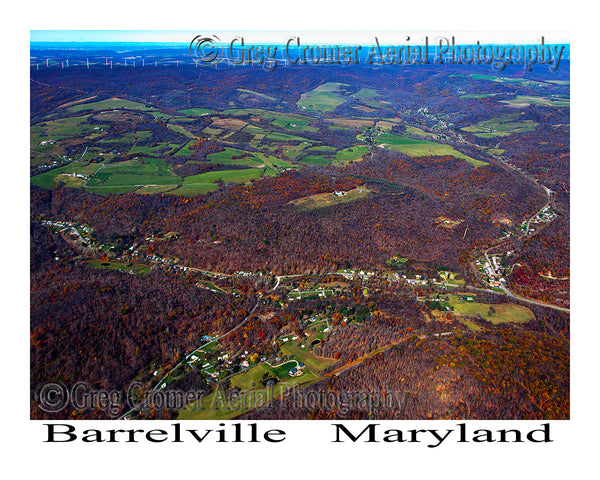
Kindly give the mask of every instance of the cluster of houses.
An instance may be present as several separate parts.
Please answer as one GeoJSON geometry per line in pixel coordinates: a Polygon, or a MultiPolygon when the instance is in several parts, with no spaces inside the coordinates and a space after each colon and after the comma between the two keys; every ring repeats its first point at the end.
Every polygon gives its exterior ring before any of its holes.
{"type": "Polygon", "coordinates": [[[491,256],[491,264],[486,261],[482,264],[479,260],[475,261],[478,268],[482,269],[487,276],[489,285],[493,287],[499,287],[505,283],[505,278],[497,278],[500,274],[503,269],[498,256],[491,256]]]}

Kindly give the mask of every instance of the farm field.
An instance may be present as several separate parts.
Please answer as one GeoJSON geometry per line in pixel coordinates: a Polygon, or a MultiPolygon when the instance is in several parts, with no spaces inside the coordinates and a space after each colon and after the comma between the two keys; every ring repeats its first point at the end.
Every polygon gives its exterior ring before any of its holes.
{"type": "Polygon", "coordinates": [[[226,183],[245,183],[254,179],[260,178],[261,174],[261,169],[250,168],[248,169],[213,171],[191,176],[185,177],[183,181],[183,186],[193,185],[194,184],[213,183],[220,180],[226,183]]]}
{"type": "Polygon", "coordinates": [[[335,93],[343,86],[347,86],[347,84],[332,82],[328,82],[308,92],[303,93],[297,103],[298,109],[313,110],[323,112],[327,112],[335,110],[335,108],[345,102],[346,100],[337,94],[335,93]]]}
{"type": "Polygon", "coordinates": [[[532,131],[537,127],[538,123],[531,120],[520,120],[521,114],[517,113],[513,114],[509,114],[502,117],[494,118],[480,122],[474,125],[467,127],[463,127],[462,130],[473,134],[478,137],[485,138],[490,138],[510,135],[514,133],[518,133],[532,131]]]}
{"type": "Polygon", "coordinates": [[[314,154],[308,155],[301,159],[300,162],[311,165],[326,165],[330,164],[337,165],[343,165],[348,163],[351,161],[358,161],[362,159],[362,156],[368,152],[368,148],[363,145],[351,147],[337,151],[335,155],[325,154],[327,155],[318,155],[314,154]]]}
{"type": "Polygon", "coordinates": [[[553,97],[542,97],[521,95],[517,95],[514,99],[508,100],[502,100],[501,102],[506,104],[511,107],[522,108],[533,105],[537,106],[558,107],[570,107],[570,99],[552,96],[553,97]]]}
{"type": "MultiPolygon", "coordinates": [[[[477,302],[462,301],[459,295],[448,294],[450,306],[454,307],[454,311],[464,315],[476,316],[479,315],[484,319],[494,324],[505,323],[522,323],[535,319],[534,315],[528,308],[518,305],[509,303],[493,304],[494,305],[477,302]]],[[[467,295],[460,295],[464,297],[468,296],[476,300],[476,294],[471,294],[467,295]]]]}
{"type": "Polygon", "coordinates": [[[375,138],[380,147],[389,148],[413,156],[449,155],[465,160],[475,167],[486,165],[488,163],[474,159],[456,150],[451,145],[442,144],[425,140],[418,140],[407,137],[390,134],[381,134],[375,138]]]}

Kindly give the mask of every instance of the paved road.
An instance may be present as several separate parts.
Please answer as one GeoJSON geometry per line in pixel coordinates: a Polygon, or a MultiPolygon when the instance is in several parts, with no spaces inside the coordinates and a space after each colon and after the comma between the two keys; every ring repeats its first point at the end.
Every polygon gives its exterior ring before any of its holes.
{"type": "MultiPolygon", "coordinates": [[[[213,339],[206,343],[199,346],[188,354],[174,367],[167,372],[158,382],[153,388],[150,393],[158,390],[163,381],[175,370],[187,362],[189,358],[192,354],[200,349],[229,335],[240,328],[249,320],[256,309],[259,305],[261,300],[263,297],[261,293],[258,293],[256,302],[254,306],[241,323],[222,335],[213,339]]],[[[131,409],[119,417],[119,419],[123,419],[127,416],[136,411],[142,406],[144,402],[139,405],[131,409]]],[[[279,283],[277,283],[273,288],[267,291],[268,294],[273,291],[278,287],[279,283]]]]}

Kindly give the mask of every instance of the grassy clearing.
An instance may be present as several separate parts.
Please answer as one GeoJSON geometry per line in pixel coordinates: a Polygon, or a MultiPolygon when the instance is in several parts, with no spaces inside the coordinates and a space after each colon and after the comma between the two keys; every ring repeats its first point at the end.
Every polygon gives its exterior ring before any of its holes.
{"type": "Polygon", "coordinates": [[[250,154],[246,152],[235,148],[225,147],[224,151],[213,153],[206,156],[212,162],[219,162],[232,160],[232,157],[236,156],[237,157],[242,157],[250,154]]]}
{"type": "Polygon", "coordinates": [[[559,97],[542,97],[518,95],[513,99],[500,101],[512,107],[521,108],[532,105],[552,107],[570,107],[570,99],[559,97]]]}
{"type": "Polygon", "coordinates": [[[218,189],[218,185],[214,183],[204,184],[184,185],[178,188],[171,190],[165,193],[179,195],[186,197],[189,197],[208,193],[218,189]]]}
{"type": "Polygon", "coordinates": [[[197,136],[188,131],[184,126],[179,125],[171,123],[168,123],[167,126],[168,128],[189,138],[195,139],[198,137],[197,136]]]}
{"type": "Polygon", "coordinates": [[[68,108],[67,110],[73,112],[78,112],[90,110],[96,111],[125,108],[146,111],[151,111],[156,110],[156,108],[144,105],[140,103],[118,98],[109,99],[91,103],[79,104],[68,108]]]}
{"type": "Polygon", "coordinates": [[[208,114],[215,113],[214,110],[209,109],[205,108],[191,108],[187,109],[179,110],[178,113],[181,113],[185,115],[194,117],[201,116],[208,114]]]}
{"type": "Polygon", "coordinates": [[[169,176],[173,175],[172,166],[170,165],[165,165],[163,159],[143,158],[109,164],[104,166],[101,173],[106,174],[112,174],[114,173],[136,175],[145,175],[149,174],[156,175],[164,175],[169,176]]]}
{"type": "Polygon", "coordinates": [[[293,200],[293,201],[289,203],[303,210],[309,210],[317,208],[321,208],[343,203],[354,201],[358,199],[365,198],[371,193],[371,189],[361,186],[344,193],[345,194],[341,196],[336,195],[332,192],[318,194],[293,200]]]}
{"type": "Polygon", "coordinates": [[[489,75],[477,74],[471,74],[470,77],[475,80],[486,80],[495,82],[500,83],[518,83],[524,86],[547,86],[547,84],[541,81],[532,80],[520,78],[516,78],[498,77],[489,75]]]}
{"type": "Polygon", "coordinates": [[[378,95],[377,91],[373,89],[369,88],[360,88],[360,90],[354,94],[353,95],[354,98],[359,99],[373,99],[377,97],[378,95]]]}
{"type": "Polygon", "coordinates": [[[392,134],[382,134],[375,138],[380,146],[382,145],[387,148],[401,152],[411,156],[437,156],[450,155],[466,161],[475,167],[486,165],[489,163],[474,159],[456,150],[451,146],[430,141],[413,139],[405,136],[400,136],[392,134]]]}
{"type": "MultiPolygon", "coordinates": [[[[508,303],[497,304],[491,305],[474,301],[470,302],[460,300],[459,296],[454,294],[448,295],[450,305],[454,306],[454,311],[464,315],[476,316],[479,315],[484,319],[495,324],[504,323],[524,323],[535,319],[533,312],[527,308],[519,305],[508,303]]],[[[476,299],[476,294],[465,295],[460,296],[469,297],[476,299]]]]}
{"type": "Polygon", "coordinates": [[[175,187],[172,185],[158,185],[154,186],[147,186],[141,187],[135,191],[137,192],[135,193],[142,194],[146,194],[163,193],[171,190],[175,187]]]}
{"type": "Polygon", "coordinates": [[[447,283],[455,285],[462,285],[466,284],[464,279],[458,278],[458,274],[456,272],[444,271],[440,271],[439,274],[442,278],[445,283],[447,283]]]}
{"type": "Polygon", "coordinates": [[[357,161],[362,160],[363,155],[368,152],[368,148],[363,145],[359,146],[351,147],[337,151],[335,155],[308,155],[300,160],[301,163],[312,165],[326,165],[330,164],[337,165],[344,165],[352,161],[357,161]]]}
{"type": "Polygon", "coordinates": [[[280,127],[293,132],[301,132],[306,131],[313,132],[317,132],[319,128],[309,126],[310,121],[296,119],[291,117],[280,117],[270,123],[276,126],[280,127]]]}
{"type": "Polygon", "coordinates": [[[105,125],[98,125],[88,124],[87,122],[90,115],[63,118],[39,123],[31,127],[30,134],[32,144],[36,145],[43,140],[54,140],[87,135],[98,131],[95,127],[104,128],[108,127],[105,125]]]}
{"type": "Polygon", "coordinates": [[[103,194],[101,195],[108,194],[117,194],[124,193],[133,192],[139,188],[136,186],[121,186],[117,187],[113,186],[89,186],[89,185],[85,187],[85,191],[92,193],[103,194]]]}
{"type": "Polygon", "coordinates": [[[310,371],[317,374],[335,362],[335,360],[331,358],[317,357],[307,347],[303,349],[291,342],[283,344],[280,348],[281,352],[285,355],[291,355],[300,362],[305,364],[310,371]]]}
{"type": "Polygon", "coordinates": [[[428,132],[420,128],[412,126],[407,126],[406,129],[406,133],[410,135],[417,136],[424,138],[430,138],[434,139],[438,137],[435,134],[428,132]]]}
{"type": "Polygon", "coordinates": [[[266,100],[273,101],[277,102],[279,100],[276,98],[265,94],[259,93],[254,91],[241,88],[236,89],[241,92],[249,94],[266,100]]]}
{"type": "Polygon", "coordinates": [[[521,113],[515,113],[479,122],[477,124],[462,128],[461,130],[472,133],[476,136],[483,138],[489,138],[501,136],[507,136],[512,134],[535,130],[539,124],[531,120],[521,120],[521,113]]]}
{"type": "Polygon", "coordinates": [[[328,82],[310,91],[303,93],[297,103],[298,109],[313,110],[324,112],[333,111],[338,106],[346,101],[345,99],[339,96],[334,92],[338,91],[342,86],[348,86],[345,84],[334,82],[328,82]]]}
{"type": "Polygon", "coordinates": [[[130,154],[159,155],[157,154],[166,153],[173,148],[173,144],[160,143],[154,146],[140,146],[136,145],[132,146],[128,152],[130,154]]]}
{"type": "Polygon", "coordinates": [[[470,94],[460,95],[459,98],[470,99],[478,99],[492,97],[496,95],[498,95],[494,93],[492,94],[470,94]]]}
{"type": "Polygon", "coordinates": [[[183,179],[183,186],[194,184],[213,183],[219,180],[221,180],[226,183],[245,183],[254,179],[260,178],[262,172],[260,169],[252,168],[247,169],[233,170],[212,171],[196,175],[188,176],[183,179]]]}
{"type": "MultiPolygon", "coordinates": [[[[267,387],[250,389],[241,391],[240,395],[228,401],[223,391],[218,389],[203,398],[201,403],[189,405],[188,408],[179,411],[178,419],[185,420],[220,420],[231,419],[248,411],[266,405],[287,392],[296,385],[312,383],[318,379],[311,372],[307,371],[300,377],[288,377],[283,381],[278,383],[272,388],[267,387]]],[[[232,385],[237,376],[247,375],[244,372],[230,378],[232,385]]]]}
{"type": "Polygon", "coordinates": [[[129,174],[115,173],[110,176],[101,186],[108,187],[135,186],[171,185],[178,185],[181,181],[180,177],[173,175],[157,175],[135,174],[129,174]]]}
{"type": "Polygon", "coordinates": [[[291,135],[277,132],[272,132],[264,137],[264,141],[275,142],[301,142],[305,141],[309,142],[309,140],[305,138],[291,135]]]}
{"type": "Polygon", "coordinates": [[[337,118],[332,119],[326,119],[333,123],[335,127],[342,128],[356,128],[360,129],[373,126],[374,122],[372,119],[357,119],[337,118]]]}
{"type": "Polygon", "coordinates": [[[144,264],[125,262],[104,261],[100,260],[89,260],[84,262],[89,265],[96,268],[102,268],[112,270],[119,270],[126,273],[130,273],[145,274],[151,271],[151,266],[144,264]]]}
{"type": "Polygon", "coordinates": [[[262,153],[257,152],[252,154],[260,161],[265,165],[273,169],[292,168],[299,168],[298,166],[287,161],[279,158],[262,153]]]}

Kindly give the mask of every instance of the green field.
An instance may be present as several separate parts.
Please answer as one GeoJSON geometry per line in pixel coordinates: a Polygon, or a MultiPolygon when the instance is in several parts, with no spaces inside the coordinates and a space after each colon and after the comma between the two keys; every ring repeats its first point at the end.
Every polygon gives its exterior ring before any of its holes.
{"type": "Polygon", "coordinates": [[[163,159],[147,158],[141,158],[137,159],[114,163],[106,164],[101,171],[104,174],[111,174],[116,173],[120,174],[143,175],[147,174],[172,176],[173,173],[171,165],[165,165],[163,159]]]}
{"type": "Polygon", "coordinates": [[[316,88],[301,95],[300,99],[297,103],[297,107],[300,109],[313,110],[324,112],[333,111],[338,106],[346,101],[345,99],[339,96],[334,92],[338,91],[342,86],[347,86],[347,84],[332,82],[328,82],[316,88]]]}
{"type": "Polygon", "coordinates": [[[502,100],[501,102],[513,107],[520,108],[534,105],[538,106],[557,107],[570,107],[570,99],[561,97],[550,96],[546,97],[529,96],[521,95],[517,95],[514,99],[508,100],[502,100]]]}
{"type": "Polygon", "coordinates": [[[253,153],[254,157],[260,161],[265,165],[273,169],[290,168],[298,168],[298,166],[291,163],[285,160],[259,152],[255,152],[257,153],[253,153]]]}
{"type": "Polygon", "coordinates": [[[413,135],[418,136],[424,138],[436,138],[436,135],[432,133],[426,131],[420,128],[412,126],[406,126],[406,133],[410,135],[413,135]]]}
{"type": "Polygon", "coordinates": [[[272,125],[278,126],[291,131],[296,131],[303,132],[301,131],[317,132],[319,128],[309,126],[310,122],[306,120],[302,120],[291,117],[285,117],[281,116],[272,122],[271,121],[272,125]]]}
{"type": "Polygon", "coordinates": [[[360,90],[354,94],[353,95],[354,98],[361,99],[373,99],[377,97],[378,95],[377,91],[373,89],[369,88],[360,88],[360,90]]]}
{"type": "Polygon", "coordinates": [[[265,136],[264,139],[265,141],[278,142],[298,142],[309,141],[308,139],[283,133],[276,132],[272,132],[265,136]]]}
{"type": "Polygon", "coordinates": [[[325,165],[330,164],[339,165],[343,165],[353,161],[361,160],[363,155],[368,152],[368,148],[362,145],[360,146],[350,147],[337,151],[335,155],[308,155],[301,159],[300,162],[311,165],[325,165]]]}
{"type": "Polygon", "coordinates": [[[116,194],[132,192],[137,191],[138,187],[134,185],[130,186],[116,187],[115,186],[111,187],[103,186],[86,186],[84,190],[92,193],[103,194],[116,194]]]}
{"type": "Polygon", "coordinates": [[[232,170],[212,171],[196,175],[188,176],[183,179],[183,186],[195,184],[212,183],[216,182],[217,180],[221,180],[226,183],[244,183],[254,179],[260,178],[262,172],[260,169],[250,168],[248,169],[232,170]]]}
{"type": "MultiPolygon", "coordinates": [[[[278,397],[290,391],[295,385],[313,383],[319,379],[309,371],[305,371],[303,375],[299,377],[288,377],[284,380],[278,383],[271,389],[267,387],[258,388],[254,388],[247,390],[242,390],[239,395],[228,402],[222,390],[215,390],[202,399],[201,404],[194,404],[185,409],[177,411],[179,414],[178,419],[185,420],[190,419],[201,420],[221,420],[233,418],[252,409],[261,407],[278,397]]],[[[246,373],[240,373],[230,379],[232,385],[236,382],[244,383],[249,381],[243,379],[236,380],[236,377],[247,375],[246,373]]]]}
{"type": "Polygon", "coordinates": [[[31,145],[37,145],[43,140],[55,140],[72,137],[80,136],[97,132],[97,128],[107,128],[107,125],[100,125],[88,124],[87,122],[90,115],[84,115],[82,116],[70,117],[51,120],[33,125],[30,129],[31,145]]]}
{"type": "Polygon", "coordinates": [[[400,136],[392,134],[380,134],[376,139],[377,143],[393,150],[399,151],[411,156],[437,156],[450,155],[466,161],[476,167],[488,164],[486,162],[480,161],[472,158],[456,150],[451,146],[430,141],[413,139],[405,136],[400,136]]]}
{"type": "Polygon", "coordinates": [[[214,183],[204,184],[184,185],[178,188],[169,191],[166,193],[180,195],[186,197],[194,196],[211,192],[218,189],[218,185],[214,183]]]}
{"type": "Polygon", "coordinates": [[[475,80],[487,80],[499,83],[519,83],[525,86],[547,86],[547,84],[541,81],[519,78],[515,78],[499,77],[487,75],[479,74],[471,74],[470,77],[475,80]]]}
{"type": "Polygon", "coordinates": [[[167,192],[173,189],[175,185],[154,185],[152,186],[146,186],[138,188],[135,192],[135,193],[140,194],[147,194],[162,193],[167,192]]]}
{"type": "MultiPolygon", "coordinates": [[[[495,324],[504,323],[524,323],[535,319],[533,312],[527,308],[519,305],[508,303],[504,303],[491,305],[474,301],[470,302],[460,300],[459,295],[448,294],[450,305],[454,306],[454,311],[464,315],[475,316],[480,315],[482,318],[495,324]]],[[[460,296],[476,298],[476,294],[464,294],[460,296]]]]}
{"type": "Polygon", "coordinates": [[[292,342],[288,342],[280,346],[280,350],[285,355],[291,355],[300,362],[305,364],[310,371],[317,374],[335,362],[334,358],[329,358],[317,357],[310,351],[308,345],[304,349],[296,345],[292,342]]]}
{"type": "Polygon", "coordinates": [[[531,131],[535,130],[538,124],[532,120],[520,120],[521,114],[515,113],[479,122],[477,124],[462,128],[461,130],[471,133],[478,137],[485,138],[490,138],[502,136],[507,136],[516,133],[531,131]]]}
{"type": "Polygon", "coordinates": [[[235,148],[225,147],[224,151],[213,153],[206,156],[211,162],[216,163],[231,160],[233,156],[245,156],[250,154],[241,150],[235,148]]]}
{"type": "Polygon", "coordinates": [[[64,175],[77,174],[91,176],[101,168],[102,164],[90,163],[90,164],[75,162],[71,162],[71,163],[35,176],[31,177],[31,183],[42,188],[51,189],[57,186],[56,179],[68,185],[72,184],[72,186],[82,186],[84,179],[72,179],[80,181],[78,182],[69,181],[69,178],[64,175]]]}
{"type": "Polygon", "coordinates": [[[194,117],[195,116],[201,116],[212,113],[215,113],[214,110],[209,109],[205,108],[188,108],[190,109],[179,110],[178,113],[180,113],[194,117]]]}
{"type": "Polygon", "coordinates": [[[123,187],[131,187],[161,185],[176,185],[181,182],[181,178],[173,174],[171,165],[165,165],[164,160],[156,158],[143,158],[110,164],[106,164],[101,168],[96,165],[96,173],[87,182],[86,188],[90,188],[90,191],[100,191],[106,193],[121,192],[123,187]]]}
{"type": "Polygon", "coordinates": [[[183,126],[171,123],[170,123],[166,126],[172,130],[185,136],[193,139],[197,138],[196,135],[195,135],[190,132],[183,126]]]}
{"type": "Polygon", "coordinates": [[[135,186],[156,185],[176,185],[181,182],[181,178],[174,175],[159,175],[137,174],[128,174],[114,173],[101,185],[105,187],[115,187],[135,185],[135,186]]]}

